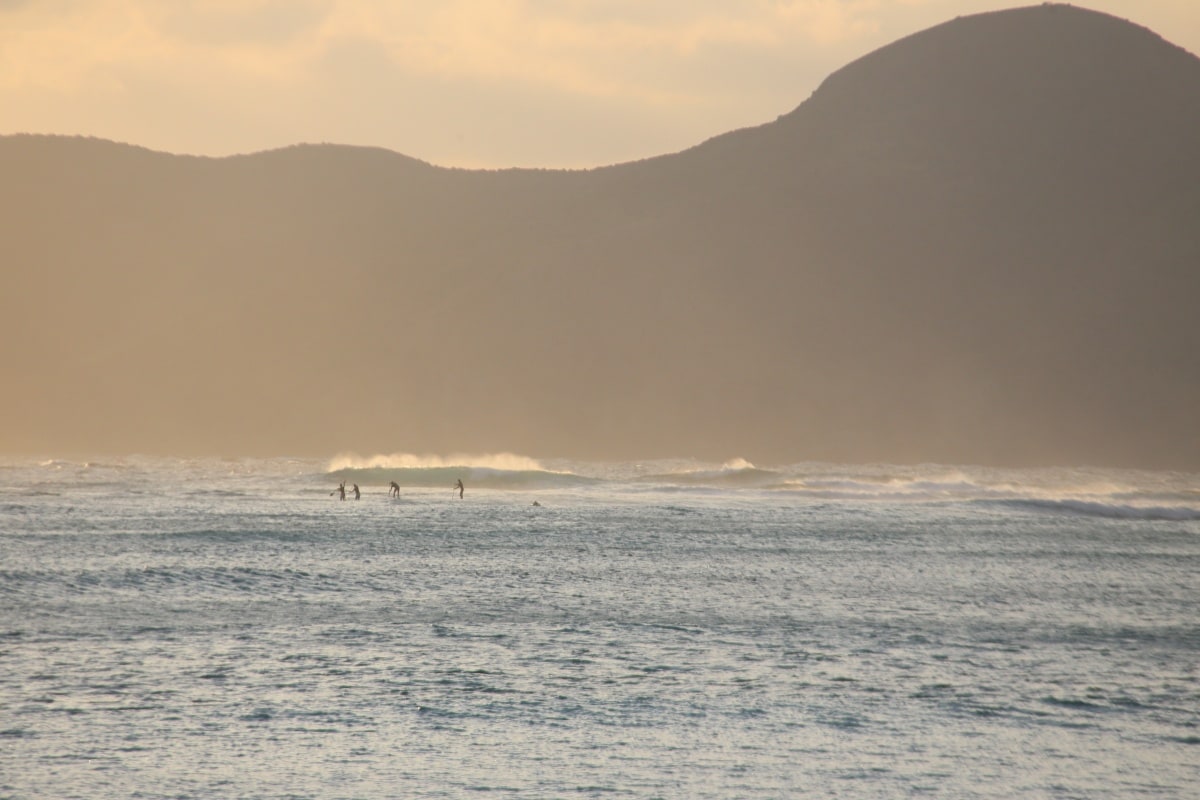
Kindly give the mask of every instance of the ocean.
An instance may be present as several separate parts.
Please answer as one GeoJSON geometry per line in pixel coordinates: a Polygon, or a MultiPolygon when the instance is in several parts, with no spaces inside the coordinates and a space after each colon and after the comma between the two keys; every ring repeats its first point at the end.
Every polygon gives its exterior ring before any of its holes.
{"type": "Polygon", "coordinates": [[[501,456],[437,459],[396,456],[386,458],[194,460],[0,461],[0,798],[751,798],[839,797],[1054,798],[1200,798],[1200,475],[1096,469],[997,470],[972,467],[803,464],[774,467],[670,461],[605,465],[501,456]]]}

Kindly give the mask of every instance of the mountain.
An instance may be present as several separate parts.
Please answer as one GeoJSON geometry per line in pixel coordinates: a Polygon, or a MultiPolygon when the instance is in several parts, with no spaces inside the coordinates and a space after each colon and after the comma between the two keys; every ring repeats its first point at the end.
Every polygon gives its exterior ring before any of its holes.
{"type": "Polygon", "coordinates": [[[93,139],[17,135],[0,138],[0,233],[7,269],[0,301],[1,453],[299,454],[502,451],[585,458],[734,457],[773,463],[813,460],[1015,464],[1084,464],[1200,469],[1200,134],[1200,60],[1128,21],[1068,6],[1044,5],[960,18],[885,46],[834,73],[800,106],[769,124],[724,134],[681,153],[586,171],[444,169],[380,149],[311,144],[222,160],[179,156],[93,139]]]}

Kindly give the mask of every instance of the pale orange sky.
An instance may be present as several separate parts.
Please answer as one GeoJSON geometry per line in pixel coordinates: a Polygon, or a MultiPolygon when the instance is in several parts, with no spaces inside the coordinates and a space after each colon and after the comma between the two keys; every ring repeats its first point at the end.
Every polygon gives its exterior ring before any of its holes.
{"type": "MultiPolygon", "coordinates": [[[[998,0],[421,0],[0,0],[0,133],[87,134],[170,152],[220,156],[316,141],[379,146],[440,165],[468,167],[591,167],[682,150],[725,131],[769,121],[800,104],[828,74],[879,46],[957,16],[1028,4],[998,0]]],[[[1076,5],[1130,19],[1193,53],[1200,53],[1199,0],[1093,0],[1076,5]]]]}

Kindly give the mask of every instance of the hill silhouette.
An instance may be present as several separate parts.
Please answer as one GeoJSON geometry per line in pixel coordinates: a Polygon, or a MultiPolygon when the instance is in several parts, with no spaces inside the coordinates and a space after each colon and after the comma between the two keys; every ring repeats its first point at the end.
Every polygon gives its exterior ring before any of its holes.
{"type": "Polygon", "coordinates": [[[176,156],[94,139],[17,135],[0,138],[0,234],[8,267],[0,305],[2,453],[299,454],[496,451],[592,458],[682,456],[776,462],[804,460],[1115,465],[1200,469],[1200,290],[1200,60],[1128,21],[1068,6],[1044,5],[959,18],[881,48],[831,75],[806,102],[769,124],[724,134],[681,153],[586,171],[444,169],[380,149],[311,144],[223,160],[176,156]]]}

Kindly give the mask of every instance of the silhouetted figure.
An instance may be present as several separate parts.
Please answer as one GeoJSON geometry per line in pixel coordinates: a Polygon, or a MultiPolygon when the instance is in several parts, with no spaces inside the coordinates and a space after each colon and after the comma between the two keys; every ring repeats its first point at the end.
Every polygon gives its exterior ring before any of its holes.
{"type": "Polygon", "coordinates": [[[541,507],[540,501],[534,500],[531,505],[534,507],[541,507]]]}
{"type": "Polygon", "coordinates": [[[361,496],[360,490],[357,484],[353,484],[353,491],[355,500],[359,500],[361,496]]]}
{"type": "Polygon", "coordinates": [[[458,479],[454,488],[456,488],[459,492],[460,499],[462,499],[464,492],[464,486],[462,480],[458,479]]]}
{"type": "Polygon", "coordinates": [[[393,496],[398,498],[400,494],[400,488],[398,484],[394,481],[390,482],[389,496],[393,496]]]}
{"type": "Polygon", "coordinates": [[[345,483],[343,480],[335,491],[330,493],[331,496],[336,495],[335,494],[339,496],[339,500],[345,500],[345,496],[346,492],[345,487],[345,483]]]}

